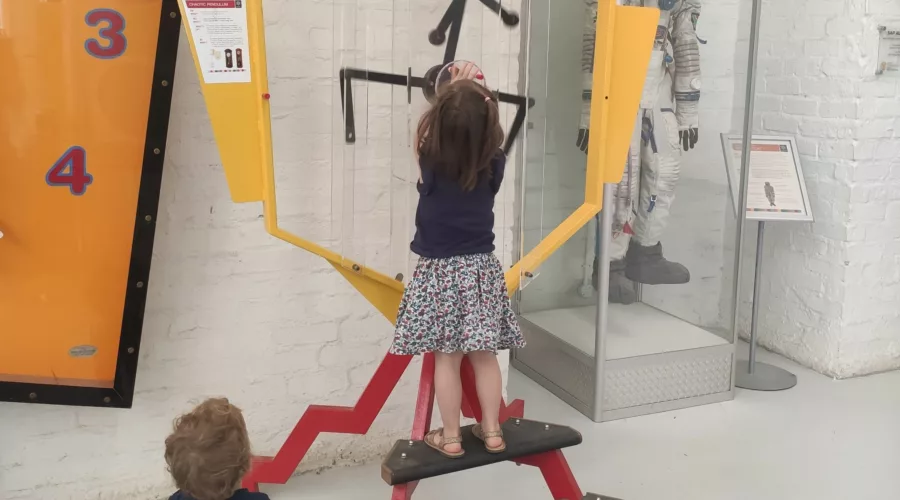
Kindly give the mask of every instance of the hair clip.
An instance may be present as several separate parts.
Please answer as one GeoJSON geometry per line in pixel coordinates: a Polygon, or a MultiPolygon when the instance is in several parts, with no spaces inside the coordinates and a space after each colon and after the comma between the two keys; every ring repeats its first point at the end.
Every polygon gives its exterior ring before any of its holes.
{"type": "Polygon", "coordinates": [[[485,98],[485,102],[490,102],[492,99],[492,97],[490,96],[486,96],[485,98]]]}

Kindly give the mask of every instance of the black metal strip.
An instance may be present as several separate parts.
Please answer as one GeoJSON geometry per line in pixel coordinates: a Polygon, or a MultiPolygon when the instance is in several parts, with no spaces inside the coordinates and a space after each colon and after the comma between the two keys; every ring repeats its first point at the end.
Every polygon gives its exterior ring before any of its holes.
{"type": "Polygon", "coordinates": [[[160,25],[150,102],[142,172],[132,250],[132,256],[123,319],[123,333],[120,342],[114,388],[121,397],[121,407],[131,407],[133,399],[141,337],[151,264],[163,171],[168,129],[174,85],[176,62],[181,25],[181,17],[177,0],[163,0],[160,18],[160,25]]]}
{"type": "MultiPolygon", "coordinates": [[[[444,65],[455,60],[463,17],[465,12],[466,0],[452,0],[436,28],[429,33],[428,40],[433,45],[438,46],[447,41],[447,47],[445,51],[444,65]],[[447,32],[448,28],[451,32],[448,41],[447,32]]],[[[520,21],[518,14],[503,8],[500,2],[496,0],[480,0],[483,5],[493,12],[498,14],[505,25],[510,27],[517,26],[520,21]]]]}
{"type": "Polygon", "coordinates": [[[352,85],[354,79],[363,80],[371,82],[387,84],[407,87],[407,93],[408,101],[411,102],[411,88],[424,88],[426,82],[425,78],[411,76],[411,72],[406,75],[399,75],[353,68],[342,68],[339,72],[339,79],[341,83],[340,89],[344,119],[345,139],[345,144],[355,144],[356,140],[355,125],[355,118],[352,85]]]}
{"type": "Polygon", "coordinates": [[[160,14],[158,40],[148,117],[148,122],[131,257],[115,377],[112,389],[21,383],[0,383],[0,401],[41,403],[45,404],[131,408],[134,391],[150,270],[164,160],[181,20],[177,0],[163,0],[160,14]]]}
{"type": "Polygon", "coordinates": [[[507,135],[506,142],[504,146],[504,153],[508,156],[511,151],[515,141],[524,123],[526,116],[526,111],[527,109],[524,103],[517,104],[517,111],[515,117],[507,135]]]}
{"type": "Polygon", "coordinates": [[[412,99],[412,78],[413,80],[412,72],[412,68],[408,66],[407,71],[407,103],[411,105],[412,99]]]}
{"type": "MultiPolygon", "coordinates": [[[[366,81],[407,87],[408,91],[411,87],[422,88],[427,84],[426,78],[376,72],[353,68],[342,68],[339,73],[341,84],[342,109],[344,113],[345,139],[346,144],[354,144],[356,140],[352,85],[353,79],[357,79],[366,81]]],[[[523,96],[501,92],[497,94],[499,102],[517,105],[517,112],[509,130],[503,150],[508,155],[511,151],[517,137],[524,123],[528,109],[534,105],[534,99],[523,96]]]]}
{"type": "Polygon", "coordinates": [[[348,79],[354,79],[365,80],[371,82],[403,86],[407,86],[407,76],[403,75],[386,73],[353,68],[343,68],[339,73],[348,79]]]}
{"type": "Polygon", "coordinates": [[[454,0],[448,8],[448,10],[453,10],[450,27],[450,31],[445,52],[443,63],[445,65],[455,60],[465,10],[466,0],[454,0]]]}
{"type": "Polygon", "coordinates": [[[437,46],[443,44],[446,38],[446,32],[453,21],[452,15],[453,17],[454,10],[452,7],[456,0],[452,0],[450,7],[446,10],[437,27],[429,33],[429,42],[433,45],[437,46]]]}
{"type": "Polygon", "coordinates": [[[354,145],[356,136],[355,131],[355,115],[352,88],[352,75],[359,70],[345,68],[340,70],[339,76],[340,82],[340,89],[342,101],[342,110],[345,128],[345,143],[354,145]]]}
{"type": "Polygon", "coordinates": [[[480,0],[483,5],[492,11],[500,15],[502,21],[508,26],[514,26],[518,25],[520,20],[518,15],[502,7],[501,3],[495,0],[480,0]]]}

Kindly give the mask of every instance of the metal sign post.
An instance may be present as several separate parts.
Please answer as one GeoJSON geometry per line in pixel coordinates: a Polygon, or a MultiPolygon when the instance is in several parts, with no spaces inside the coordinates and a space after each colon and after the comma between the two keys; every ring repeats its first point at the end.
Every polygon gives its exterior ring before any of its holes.
{"type": "Polygon", "coordinates": [[[745,389],[767,391],[785,390],[794,387],[798,381],[795,375],[783,369],[756,360],[758,345],[758,322],[764,241],[764,234],[767,221],[797,221],[812,222],[813,218],[796,143],[792,137],[754,136],[749,144],[744,144],[743,136],[722,134],[722,142],[736,216],[758,221],[758,226],[750,333],[750,352],[748,360],[738,360],[735,385],[745,389]],[[747,174],[746,193],[737,193],[741,173],[747,174]],[[743,201],[743,210],[739,210],[739,199],[743,201]],[[749,172],[740,172],[745,167],[749,172]],[[743,158],[749,152],[748,159],[743,158]]]}
{"type": "Polygon", "coordinates": [[[756,357],[758,345],[758,334],[757,330],[758,322],[759,300],[764,238],[765,221],[759,221],[756,254],[751,318],[749,360],[738,360],[735,386],[745,389],[765,391],[774,391],[790,389],[797,384],[797,376],[786,370],[769,364],[756,362],[756,357]]]}

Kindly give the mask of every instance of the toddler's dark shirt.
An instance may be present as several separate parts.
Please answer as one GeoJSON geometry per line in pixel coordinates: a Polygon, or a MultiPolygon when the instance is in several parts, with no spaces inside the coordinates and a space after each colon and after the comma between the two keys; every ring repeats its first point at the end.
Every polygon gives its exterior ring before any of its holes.
{"type": "MultiPolygon", "coordinates": [[[[228,500],[270,500],[267,494],[250,492],[246,489],[238,489],[228,500]]],[[[192,497],[186,495],[179,490],[171,496],[169,500],[192,500],[192,497]]]]}

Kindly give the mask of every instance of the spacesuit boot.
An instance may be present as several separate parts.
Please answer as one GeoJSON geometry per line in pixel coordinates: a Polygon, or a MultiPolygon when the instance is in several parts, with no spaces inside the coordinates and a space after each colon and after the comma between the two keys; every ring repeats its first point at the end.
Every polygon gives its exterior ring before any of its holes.
{"type": "MultiPolygon", "coordinates": [[[[609,281],[608,302],[612,303],[628,305],[633,303],[637,300],[637,296],[634,283],[626,277],[626,259],[615,260],[610,262],[610,272],[609,281]]],[[[597,270],[598,262],[595,258],[593,281],[595,289],[597,288],[598,278],[598,274],[597,270]]]]}
{"type": "Polygon", "coordinates": [[[642,284],[652,285],[673,284],[684,284],[690,282],[690,271],[681,264],[666,260],[663,255],[661,243],[651,246],[643,246],[632,240],[625,259],[625,276],[629,279],[642,284]]]}

